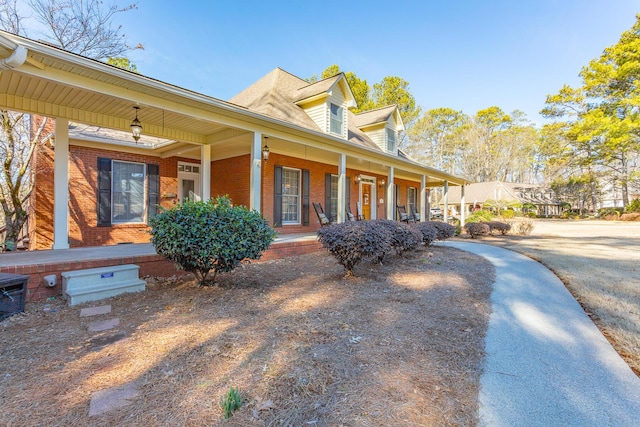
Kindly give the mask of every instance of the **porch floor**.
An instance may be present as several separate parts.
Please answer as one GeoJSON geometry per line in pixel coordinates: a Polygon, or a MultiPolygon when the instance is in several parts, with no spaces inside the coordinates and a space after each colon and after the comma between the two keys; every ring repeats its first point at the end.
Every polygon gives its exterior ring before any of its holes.
{"type": "MultiPolygon", "coordinates": [[[[104,267],[127,264],[135,264],[140,266],[140,276],[152,275],[163,277],[182,274],[184,272],[176,270],[174,264],[157,255],[152,244],[126,244],[109,246],[30,251],[23,251],[0,254],[0,272],[5,273],[28,275],[29,279],[27,287],[27,301],[37,300],[61,293],[61,272],[70,271],[99,267],[104,267]],[[57,284],[54,288],[43,287],[43,277],[53,274],[57,275],[57,284]]],[[[321,247],[314,232],[313,233],[287,234],[277,237],[268,250],[263,253],[261,261],[275,259],[318,251],[321,247]]]]}
{"type": "MultiPolygon", "coordinates": [[[[145,244],[125,244],[106,246],[88,247],[64,249],[8,252],[0,254],[0,268],[7,267],[81,261],[96,260],[105,260],[116,258],[148,256],[156,255],[156,251],[151,243],[145,244]]],[[[287,234],[278,236],[267,252],[280,246],[287,243],[316,242],[316,233],[300,233],[296,234],[287,234]]]]}

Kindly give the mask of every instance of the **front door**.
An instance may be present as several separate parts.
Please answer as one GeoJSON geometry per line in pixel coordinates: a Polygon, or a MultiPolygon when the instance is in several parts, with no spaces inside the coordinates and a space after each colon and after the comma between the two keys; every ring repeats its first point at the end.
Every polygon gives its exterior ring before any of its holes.
{"type": "Polygon", "coordinates": [[[362,178],[360,185],[360,203],[361,201],[363,219],[368,220],[375,219],[376,215],[376,206],[374,180],[372,179],[362,178]]]}
{"type": "Polygon", "coordinates": [[[192,164],[180,162],[178,166],[178,198],[181,203],[187,200],[200,200],[200,166],[192,164]]]}

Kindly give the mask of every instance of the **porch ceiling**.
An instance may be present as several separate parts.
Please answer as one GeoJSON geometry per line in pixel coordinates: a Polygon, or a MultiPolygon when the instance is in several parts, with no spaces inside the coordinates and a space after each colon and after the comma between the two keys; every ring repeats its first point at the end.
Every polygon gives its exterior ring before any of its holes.
{"type": "Polygon", "coordinates": [[[11,71],[3,71],[0,75],[0,106],[4,108],[55,117],[62,117],[70,120],[93,125],[128,131],[135,113],[132,106],[139,106],[138,118],[143,125],[144,134],[171,140],[180,140],[204,145],[207,137],[227,128],[228,126],[208,120],[201,119],[158,106],[135,102],[130,98],[136,98],[133,92],[128,99],[107,94],[88,89],[55,82],[45,78],[11,71]]]}

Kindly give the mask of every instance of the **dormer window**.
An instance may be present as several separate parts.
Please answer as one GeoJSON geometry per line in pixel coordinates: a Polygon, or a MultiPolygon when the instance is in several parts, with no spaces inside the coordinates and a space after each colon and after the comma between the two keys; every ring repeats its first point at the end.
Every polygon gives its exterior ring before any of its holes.
{"type": "Polygon", "coordinates": [[[396,150],[396,132],[392,129],[387,128],[385,129],[386,133],[386,148],[387,152],[395,152],[396,150]]]}
{"type": "Polygon", "coordinates": [[[343,108],[335,104],[331,103],[330,106],[330,132],[341,136],[344,134],[343,129],[343,123],[344,119],[343,108]]]}

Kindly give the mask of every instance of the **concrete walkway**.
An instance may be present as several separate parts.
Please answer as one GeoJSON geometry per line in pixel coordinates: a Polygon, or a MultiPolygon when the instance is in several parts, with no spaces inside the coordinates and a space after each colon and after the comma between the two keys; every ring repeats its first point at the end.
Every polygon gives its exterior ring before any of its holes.
{"type": "Polygon", "coordinates": [[[640,426],[640,380],[615,351],[557,277],[542,265],[520,254],[497,247],[475,243],[447,242],[441,244],[481,255],[492,262],[496,269],[496,280],[491,297],[492,312],[485,342],[486,356],[480,391],[480,426],[640,426]]]}

